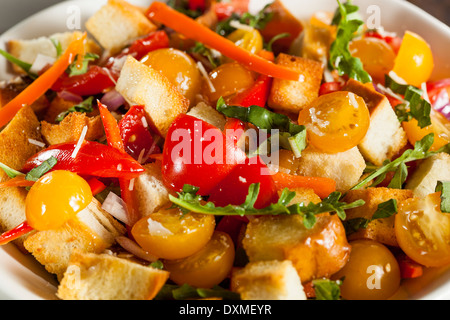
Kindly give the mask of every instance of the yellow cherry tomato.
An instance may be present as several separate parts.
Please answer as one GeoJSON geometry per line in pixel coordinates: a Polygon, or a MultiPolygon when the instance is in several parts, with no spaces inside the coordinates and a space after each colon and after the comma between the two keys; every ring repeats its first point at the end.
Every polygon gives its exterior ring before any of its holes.
{"type": "Polygon", "coordinates": [[[432,110],[431,115],[431,125],[424,128],[420,128],[416,119],[413,119],[407,122],[403,122],[402,125],[405,131],[410,144],[415,145],[416,142],[421,140],[427,135],[434,132],[434,142],[430,150],[435,152],[450,142],[450,121],[448,120],[440,113],[432,110]]]}
{"type": "Polygon", "coordinates": [[[76,174],[68,171],[54,171],[46,174],[37,181],[31,188],[26,199],[26,218],[30,226],[39,231],[55,229],[62,226],[67,221],[75,217],[77,213],[86,208],[92,200],[93,196],[89,184],[82,178],[76,174]]]}
{"type": "Polygon", "coordinates": [[[159,258],[166,259],[179,259],[187,257],[198,251],[208,243],[214,231],[215,225],[215,220],[213,216],[193,213],[184,214],[178,209],[163,209],[139,220],[132,228],[132,234],[137,243],[145,250],[150,253],[159,258]]]}
{"type": "Polygon", "coordinates": [[[385,76],[387,74],[393,69],[396,57],[396,56],[392,48],[383,40],[375,38],[362,38],[351,42],[349,47],[353,56],[358,58],[362,61],[364,69],[375,79],[380,82],[384,82],[385,76]]]}
{"type": "Polygon", "coordinates": [[[368,130],[370,123],[370,115],[367,106],[362,98],[350,92],[340,91],[321,96],[314,101],[306,108],[301,111],[298,120],[298,124],[306,126],[309,143],[317,149],[329,153],[334,153],[343,152],[357,146],[365,136],[368,130]]]}
{"type": "Polygon", "coordinates": [[[213,89],[206,83],[204,93],[212,103],[216,102],[221,97],[226,98],[244,91],[250,88],[255,82],[254,76],[252,72],[243,66],[236,62],[230,62],[222,65],[210,72],[209,76],[213,89]]]}
{"type": "Polygon", "coordinates": [[[409,84],[417,87],[421,87],[421,84],[428,81],[434,69],[434,58],[430,47],[424,39],[415,33],[407,31],[404,36],[402,43],[395,61],[395,64],[393,70],[397,75],[403,79],[409,84]]]}
{"type": "Polygon", "coordinates": [[[352,249],[349,260],[345,266],[336,274],[331,277],[334,279],[344,279],[341,288],[341,294],[344,299],[351,300],[384,300],[390,298],[399,288],[401,279],[399,266],[397,260],[387,247],[375,241],[369,240],[358,240],[350,243],[352,249]]]}
{"type": "Polygon", "coordinates": [[[419,263],[428,267],[440,267],[450,264],[450,214],[442,212],[440,208],[441,198],[441,192],[431,194],[423,199],[417,198],[412,198],[399,203],[398,212],[395,218],[395,233],[400,247],[410,258],[419,263]]]}
{"type": "Polygon", "coordinates": [[[210,288],[221,283],[229,274],[233,266],[235,255],[234,243],[227,233],[216,231],[210,241],[198,252],[184,259],[168,261],[164,261],[164,266],[170,273],[170,279],[179,285],[188,284],[195,287],[202,288],[210,288]]]}
{"type": "Polygon", "coordinates": [[[185,97],[191,101],[194,101],[196,95],[200,93],[201,85],[202,81],[201,74],[194,60],[189,55],[182,51],[171,48],[166,49],[160,49],[151,52],[142,59],[141,62],[148,66],[149,66],[158,71],[169,79],[169,80],[185,97]]]}
{"type": "Polygon", "coordinates": [[[228,39],[235,43],[238,46],[254,54],[258,54],[263,48],[263,44],[264,42],[263,38],[258,30],[254,29],[252,31],[239,29],[229,34],[228,39]]]}

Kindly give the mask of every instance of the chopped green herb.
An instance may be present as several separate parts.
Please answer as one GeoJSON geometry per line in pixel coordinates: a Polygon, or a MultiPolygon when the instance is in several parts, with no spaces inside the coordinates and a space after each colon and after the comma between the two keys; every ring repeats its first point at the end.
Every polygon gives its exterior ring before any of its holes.
{"type": "Polygon", "coordinates": [[[220,59],[214,56],[214,55],[210,49],[208,48],[203,44],[199,42],[196,42],[196,44],[191,50],[192,53],[196,53],[203,56],[207,58],[211,65],[214,69],[218,67],[220,64],[220,59]]]}
{"type": "Polygon", "coordinates": [[[79,104],[72,107],[68,109],[68,110],[61,113],[56,117],[55,122],[59,122],[63,121],[66,116],[71,113],[75,112],[88,113],[93,112],[93,101],[94,97],[92,96],[91,96],[79,104]]]}
{"type": "Polygon", "coordinates": [[[450,213],[450,181],[438,181],[435,192],[441,192],[441,203],[440,208],[443,213],[450,213]]]}
{"type": "Polygon", "coordinates": [[[35,79],[37,78],[37,75],[33,73],[30,72],[30,70],[32,66],[32,64],[28,63],[18,59],[4,50],[0,49],[0,54],[5,57],[8,61],[16,65],[26,72],[30,78],[35,79]]]}
{"type": "Polygon", "coordinates": [[[154,262],[149,265],[150,267],[161,270],[164,268],[164,265],[162,261],[160,260],[158,260],[154,262]]]}
{"type": "Polygon", "coordinates": [[[363,21],[355,17],[355,13],[359,8],[348,2],[342,5],[338,0],[339,7],[334,17],[333,24],[337,26],[337,35],[336,40],[331,44],[330,51],[329,68],[332,70],[337,70],[340,76],[347,75],[351,78],[364,83],[371,82],[372,80],[371,76],[364,70],[363,65],[360,59],[352,56],[349,48],[349,44],[354,38],[355,34],[364,23],[363,21]]]}
{"type": "Polygon", "coordinates": [[[63,53],[63,51],[61,43],[57,40],[53,38],[50,38],[50,39],[56,50],[56,57],[59,58],[63,53]]]}
{"type": "Polygon", "coordinates": [[[340,202],[341,195],[338,191],[333,193],[318,204],[310,203],[306,205],[302,203],[298,204],[289,205],[290,201],[295,197],[296,193],[285,188],[280,196],[278,202],[261,209],[253,208],[258,197],[261,184],[257,184],[251,184],[245,202],[241,205],[229,205],[225,207],[216,207],[214,203],[210,202],[203,204],[205,199],[196,193],[197,188],[191,189],[191,192],[185,192],[190,188],[184,188],[183,192],[177,193],[178,197],[169,195],[169,199],[173,203],[175,207],[181,208],[185,212],[192,212],[222,216],[275,215],[299,215],[303,217],[303,222],[306,228],[311,229],[314,225],[316,221],[316,215],[327,212],[331,213],[335,213],[344,221],[346,217],[345,210],[357,207],[364,205],[364,200],[359,200],[349,204],[344,202],[340,202]]]}
{"type": "Polygon", "coordinates": [[[68,73],[70,77],[85,74],[88,70],[89,62],[97,60],[100,57],[96,54],[90,53],[86,53],[83,58],[81,68],[79,68],[78,63],[78,58],[75,58],[74,62],[68,67],[67,72],[68,73]]]}
{"type": "Polygon", "coordinates": [[[190,10],[188,5],[190,1],[186,0],[168,0],[168,5],[177,11],[182,13],[194,19],[195,19],[201,16],[202,14],[201,10],[190,10]]]}
{"type": "Polygon", "coordinates": [[[9,178],[14,178],[21,175],[25,175],[24,174],[18,171],[13,169],[6,165],[0,162],[0,168],[7,174],[9,178]]]}
{"type": "Polygon", "coordinates": [[[342,284],[342,280],[333,281],[328,279],[319,279],[317,280],[313,280],[313,287],[315,291],[316,299],[317,300],[340,300],[340,295],[341,295],[340,291],[340,287],[342,284]]]}
{"type": "Polygon", "coordinates": [[[39,179],[53,168],[57,163],[57,159],[52,156],[47,160],[37,167],[29,171],[26,176],[25,179],[29,181],[35,181],[39,180],[39,179]]]}
{"type": "Polygon", "coordinates": [[[407,122],[412,119],[416,119],[420,128],[423,128],[431,125],[431,104],[424,99],[422,99],[423,91],[413,86],[409,85],[403,85],[396,82],[387,74],[385,77],[385,83],[386,87],[390,89],[395,93],[400,94],[404,96],[405,102],[395,107],[396,114],[400,122],[407,122]]]}
{"type": "Polygon", "coordinates": [[[265,48],[268,51],[273,51],[272,47],[275,42],[282,39],[290,37],[292,35],[289,33],[282,33],[273,37],[267,44],[265,48]]]}

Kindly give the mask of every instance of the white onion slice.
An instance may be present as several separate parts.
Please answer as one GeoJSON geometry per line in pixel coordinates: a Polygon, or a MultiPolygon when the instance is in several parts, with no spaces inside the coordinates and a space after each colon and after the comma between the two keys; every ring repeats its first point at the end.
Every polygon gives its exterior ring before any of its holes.
{"type": "Polygon", "coordinates": [[[56,59],[52,57],[40,54],[38,54],[29,71],[32,73],[37,74],[39,74],[45,67],[49,65],[53,65],[55,63],[56,59]]]}
{"type": "Polygon", "coordinates": [[[135,242],[132,240],[124,236],[120,236],[115,239],[118,244],[125,250],[139,258],[149,262],[154,262],[158,260],[159,259],[155,256],[151,254],[146,251],[135,242]]]}
{"type": "Polygon", "coordinates": [[[130,223],[129,216],[126,204],[125,203],[121,197],[112,192],[110,192],[104,201],[102,205],[102,209],[106,211],[118,220],[129,226],[131,225],[130,223]]]}

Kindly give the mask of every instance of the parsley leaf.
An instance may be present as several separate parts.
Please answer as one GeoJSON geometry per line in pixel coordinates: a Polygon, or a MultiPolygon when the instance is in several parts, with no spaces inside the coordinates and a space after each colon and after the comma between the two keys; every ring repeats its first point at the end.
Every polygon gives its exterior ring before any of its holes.
{"type": "Polygon", "coordinates": [[[441,192],[441,203],[440,208],[443,213],[450,213],[450,181],[438,181],[435,191],[437,192],[441,192]]]}
{"type": "Polygon", "coordinates": [[[445,145],[440,149],[436,151],[429,151],[434,142],[434,132],[426,136],[421,140],[416,143],[414,149],[408,149],[398,158],[392,161],[386,160],[383,166],[373,171],[364,179],[354,186],[351,190],[361,189],[374,179],[376,180],[372,183],[371,187],[373,187],[382,181],[388,172],[396,171],[397,178],[394,175],[395,181],[388,186],[390,187],[394,186],[397,188],[401,188],[407,177],[406,163],[414,161],[428,158],[436,154],[443,152],[450,154],[450,144],[445,145]]]}
{"type": "Polygon", "coordinates": [[[386,87],[390,88],[394,93],[400,94],[404,96],[405,102],[395,107],[395,111],[400,122],[407,122],[412,119],[416,119],[420,128],[423,128],[431,125],[431,104],[422,98],[423,91],[413,86],[409,85],[403,85],[396,82],[388,75],[385,76],[385,83],[386,87]]]}
{"type": "Polygon", "coordinates": [[[349,44],[354,37],[354,35],[365,22],[349,15],[359,10],[357,6],[352,5],[348,2],[343,5],[340,1],[338,1],[339,7],[333,20],[333,24],[337,25],[337,35],[336,39],[332,44],[330,48],[330,59],[328,65],[329,69],[338,71],[339,75],[347,75],[351,78],[364,83],[371,82],[372,80],[371,76],[364,70],[363,65],[360,59],[352,56],[349,48],[349,44]]]}
{"type": "Polygon", "coordinates": [[[316,300],[340,300],[340,287],[342,284],[342,280],[333,281],[328,279],[317,279],[319,280],[314,280],[312,281],[313,287],[315,291],[316,296],[316,300]]]}
{"type": "Polygon", "coordinates": [[[37,167],[29,171],[26,176],[25,179],[29,181],[36,181],[38,180],[44,175],[48,172],[57,164],[57,160],[56,158],[52,156],[37,167]]]}
{"type": "Polygon", "coordinates": [[[245,202],[241,205],[229,205],[225,207],[216,207],[214,203],[210,202],[204,203],[206,199],[197,194],[198,188],[187,185],[183,188],[183,192],[177,193],[178,198],[169,194],[169,198],[175,207],[181,208],[185,212],[194,212],[202,214],[208,214],[220,216],[235,216],[258,215],[292,215],[296,214],[302,216],[304,225],[307,229],[311,229],[314,225],[316,221],[316,215],[327,212],[332,213],[336,213],[343,221],[345,218],[345,210],[365,205],[363,200],[358,200],[349,204],[344,202],[340,202],[341,193],[337,192],[332,193],[328,197],[318,204],[310,203],[306,205],[302,203],[298,204],[289,205],[290,201],[295,197],[296,193],[287,189],[284,189],[277,202],[270,205],[265,208],[259,209],[253,208],[258,197],[260,188],[260,183],[250,185],[245,202]]]}
{"type": "Polygon", "coordinates": [[[55,122],[59,122],[63,121],[66,116],[71,113],[75,112],[88,113],[93,112],[93,101],[94,97],[92,96],[91,96],[79,104],[72,107],[68,109],[68,110],[61,113],[56,117],[55,122]]]}
{"type": "Polygon", "coordinates": [[[76,57],[73,63],[68,67],[67,72],[69,75],[71,77],[84,74],[88,71],[88,68],[89,62],[97,60],[100,57],[96,54],[90,53],[86,53],[83,58],[81,68],[79,68],[78,63],[78,57],[76,57]]]}
{"type": "Polygon", "coordinates": [[[296,157],[300,157],[303,150],[307,147],[306,134],[306,130],[305,126],[295,124],[290,121],[289,117],[268,110],[259,106],[251,106],[248,108],[237,106],[228,106],[225,102],[223,98],[219,98],[216,110],[228,117],[238,119],[242,121],[250,123],[262,130],[267,130],[269,134],[275,134],[270,138],[278,137],[280,142],[280,146],[286,149],[293,151],[296,157]],[[280,133],[274,132],[273,131],[276,130],[280,133]]]}
{"type": "Polygon", "coordinates": [[[5,57],[8,61],[16,65],[26,72],[29,77],[33,79],[37,79],[37,75],[33,73],[30,72],[32,65],[17,58],[5,51],[1,49],[0,50],[0,54],[5,57]]]}

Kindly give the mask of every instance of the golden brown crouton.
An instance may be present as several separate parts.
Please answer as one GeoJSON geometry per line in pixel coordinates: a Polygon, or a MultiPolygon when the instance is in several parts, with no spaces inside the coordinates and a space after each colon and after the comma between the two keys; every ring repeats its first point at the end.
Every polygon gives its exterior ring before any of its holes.
{"type": "Polygon", "coordinates": [[[30,235],[24,242],[25,247],[45,268],[49,272],[57,275],[58,279],[61,279],[69,264],[71,254],[77,249],[87,253],[100,253],[112,245],[116,237],[125,233],[125,228],[102,209],[100,203],[94,198],[90,205],[85,209],[78,213],[77,219],[72,219],[68,221],[61,227],[54,230],[40,231],[30,235]]]}
{"type": "Polygon", "coordinates": [[[292,68],[294,70],[300,72],[303,76],[300,81],[291,81],[279,79],[274,79],[268,102],[269,107],[277,111],[283,111],[289,113],[297,114],[304,108],[309,105],[312,101],[318,97],[320,87],[322,79],[323,71],[322,64],[316,61],[284,54],[280,54],[277,59],[277,64],[292,68]]]}
{"type": "Polygon", "coordinates": [[[345,264],[349,258],[350,250],[341,220],[335,215],[317,216],[317,221],[312,229],[306,229],[300,216],[266,216],[252,219],[248,225],[243,243],[244,247],[250,262],[273,260],[291,260],[303,283],[322,277],[327,277],[339,271],[345,264]]]}
{"type": "MultiPolygon", "coordinates": [[[[47,37],[40,37],[36,39],[26,40],[10,40],[8,43],[8,50],[12,55],[21,60],[30,64],[33,64],[36,58],[39,54],[57,59],[57,50],[51,39],[52,39],[61,45],[61,48],[64,52],[72,41],[78,38],[83,34],[79,31],[74,32],[57,33],[47,37]]],[[[88,39],[85,43],[85,48],[86,52],[93,53],[101,56],[101,49],[92,39],[88,39]]],[[[14,71],[18,73],[25,73],[22,69],[15,65],[13,65],[14,71]]]]}
{"type": "Polygon", "coordinates": [[[364,159],[356,146],[351,149],[341,153],[331,154],[318,151],[309,146],[303,151],[300,158],[295,158],[294,154],[290,151],[280,150],[280,171],[295,175],[315,177],[321,177],[333,179],[336,183],[336,190],[342,193],[348,190],[356,184],[361,177],[366,166],[364,159]]]}
{"type": "Polygon", "coordinates": [[[232,273],[231,290],[240,294],[242,300],[306,300],[306,296],[298,274],[291,261],[287,260],[281,261],[274,260],[272,261],[261,261],[248,263],[245,267],[232,273]]]}
{"type": "Polygon", "coordinates": [[[342,90],[352,92],[363,98],[370,112],[370,127],[365,137],[358,146],[363,156],[369,161],[377,166],[381,166],[386,159],[391,160],[400,150],[406,146],[407,142],[406,134],[403,129],[388,99],[383,95],[355,80],[351,79],[342,90]]]}
{"type": "MultiPolygon", "coordinates": [[[[290,191],[294,191],[296,194],[289,204],[290,205],[303,203],[306,205],[310,203],[311,202],[316,204],[321,202],[321,198],[315,193],[313,189],[307,188],[297,188],[295,189],[290,189],[290,191]]],[[[278,193],[280,196],[283,190],[279,190],[278,193]]]]}
{"type": "Polygon", "coordinates": [[[104,136],[104,130],[102,121],[100,116],[92,117],[88,117],[85,113],[74,112],[65,117],[60,124],[51,124],[45,121],[41,121],[42,131],[42,135],[47,144],[51,145],[69,142],[78,141],[85,126],[88,127],[87,133],[85,139],[89,141],[98,140],[104,136]]]}
{"type": "Polygon", "coordinates": [[[413,191],[415,196],[424,198],[429,194],[434,193],[436,185],[438,181],[450,181],[450,155],[446,153],[439,153],[423,161],[409,178],[406,184],[406,188],[413,191]]]}
{"type": "Polygon", "coordinates": [[[199,102],[196,106],[189,110],[188,115],[195,117],[204,121],[222,130],[224,129],[226,122],[226,118],[214,108],[203,102],[199,102]]]}
{"type": "Polygon", "coordinates": [[[144,105],[146,113],[155,129],[159,132],[161,136],[165,137],[170,126],[177,116],[181,114],[186,113],[189,107],[189,101],[172,85],[170,81],[159,72],[141,63],[129,55],[124,65],[117,83],[116,90],[127,100],[131,103],[139,105],[144,105]]]}
{"type": "MultiPolygon", "coordinates": [[[[0,162],[1,162],[14,169],[20,171],[28,159],[42,149],[42,146],[36,145],[42,143],[42,140],[40,130],[40,124],[31,107],[25,106],[19,110],[19,111],[5,128],[0,133],[0,162]]],[[[0,181],[4,181],[7,177],[3,170],[0,170],[0,181]]]]}
{"type": "MultiPolygon", "coordinates": [[[[0,88],[0,107],[4,106],[14,98],[27,87],[27,83],[22,80],[20,77],[11,81],[4,83],[0,88]]],[[[50,103],[45,95],[43,95],[39,98],[32,104],[30,106],[34,112],[38,115],[44,112],[48,108],[50,103]]]]}
{"type": "MultiPolygon", "coordinates": [[[[413,197],[413,192],[409,190],[405,190],[386,188],[370,188],[363,190],[350,190],[346,195],[343,201],[350,203],[361,199],[365,201],[365,205],[357,208],[351,209],[346,211],[347,221],[351,219],[360,218],[371,219],[378,208],[378,205],[391,199],[395,199],[400,202],[409,198],[413,197]]],[[[377,219],[369,223],[367,228],[359,230],[348,237],[349,240],[368,239],[374,240],[390,246],[398,246],[394,228],[395,216],[387,218],[377,219]]]]}
{"type": "Polygon", "coordinates": [[[104,49],[108,50],[111,54],[115,54],[119,52],[134,40],[156,30],[157,26],[152,23],[140,9],[122,0],[109,0],[107,4],[94,14],[86,23],[86,28],[100,44],[104,49]]]}
{"type": "Polygon", "coordinates": [[[139,264],[122,258],[107,254],[101,254],[85,253],[77,251],[71,255],[70,263],[58,288],[57,296],[62,299],[67,300],[150,300],[154,298],[166,282],[169,276],[168,272],[139,264]]]}
{"type": "MultiPolygon", "coordinates": [[[[9,187],[7,188],[0,188],[0,232],[5,232],[14,228],[26,220],[25,204],[27,193],[28,193],[25,188],[13,187],[9,187]]],[[[21,250],[25,251],[23,245],[23,241],[26,239],[27,235],[21,237],[14,241],[14,242],[21,250]]]]}

